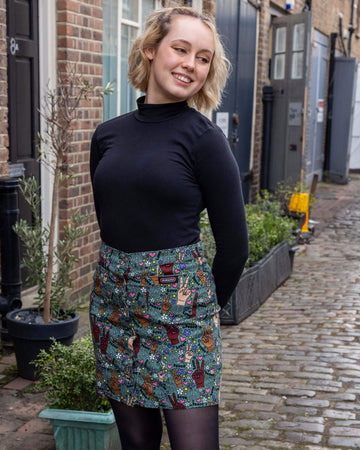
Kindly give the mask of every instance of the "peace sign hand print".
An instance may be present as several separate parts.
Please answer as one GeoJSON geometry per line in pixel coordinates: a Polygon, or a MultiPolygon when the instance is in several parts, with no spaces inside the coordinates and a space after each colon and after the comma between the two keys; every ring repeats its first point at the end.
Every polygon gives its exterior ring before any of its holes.
{"type": "Polygon", "coordinates": [[[180,287],[178,291],[178,294],[177,305],[184,306],[191,293],[191,291],[188,287],[190,276],[186,279],[185,283],[183,278],[180,278],[180,287]]]}

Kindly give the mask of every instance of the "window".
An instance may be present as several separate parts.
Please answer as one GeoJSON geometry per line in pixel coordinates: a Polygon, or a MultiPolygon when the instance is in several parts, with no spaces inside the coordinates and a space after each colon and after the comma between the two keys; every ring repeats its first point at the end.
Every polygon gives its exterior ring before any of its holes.
{"type": "Polygon", "coordinates": [[[305,31],[305,23],[299,23],[294,26],[293,33],[292,53],[291,74],[291,79],[300,79],[303,77],[304,55],[305,31]]]}
{"type": "Polygon", "coordinates": [[[113,94],[104,97],[103,119],[107,120],[121,114],[128,112],[136,108],[136,99],[139,94],[135,89],[131,87],[127,80],[127,61],[130,48],[132,43],[139,33],[148,14],[158,7],[160,2],[157,0],[103,0],[103,79],[104,89],[108,82],[113,83],[113,94]]]}
{"type": "Polygon", "coordinates": [[[274,73],[273,78],[276,80],[280,80],[285,78],[285,65],[286,43],[286,27],[280,27],[276,29],[275,42],[274,68],[274,73]]]}

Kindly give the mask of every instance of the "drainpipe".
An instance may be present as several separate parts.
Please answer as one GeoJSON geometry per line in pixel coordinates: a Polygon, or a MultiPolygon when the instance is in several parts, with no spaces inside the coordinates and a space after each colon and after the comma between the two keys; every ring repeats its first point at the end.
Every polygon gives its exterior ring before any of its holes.
{"type": "Polygon", "coordinates": [[[269,189],[269,180],[270,160],[271,134],[272,116],[273,98],[274,98],[272,86],[264,86],[262,99],[263,103],[263,137],[262,154],[261,177],[261,190],[269,189]]]}
{"type": "Polygon", "coordinates": [[[351,10],[350,21],[348,29],[349,33],[348,46],[348,55],[350,58],[351,54],[352,36],[355,31],[354,24],[354,9],[355,5],[354,4],[354,0],[352,0],[351,6],[351,10]]]}
{"type": "Polygon", "coordinates": [[[0,314],[5,315],[8,311],[22,307],[21,296],[20,256],[20,245],[19,238],[12,228],[19,218],[18,199],[18,193],[19,183],[18,178],[8,178],[0,179],[0,241],[1,263],[1,283],[0,306],[0,314]]]}

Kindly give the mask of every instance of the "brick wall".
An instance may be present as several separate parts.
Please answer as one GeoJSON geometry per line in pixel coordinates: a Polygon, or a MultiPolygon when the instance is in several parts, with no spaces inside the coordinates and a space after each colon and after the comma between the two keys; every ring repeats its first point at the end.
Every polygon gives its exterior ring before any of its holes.
{"type": "MultiPolygon", "coordinates": [[[[88,229],[86,236],[80,239],[75,253],[79,257],[79,262],[72,276],[73,280],[73,295],[77,297],[88,294],[97,257],[100,242],[97,222],[93,206],[93,201],[89,170],[89,153],[91,137],[95,128],[102,120],[102,102],[100,97],[94,94],[89,100],[83,102],[73,134],[73,146],[67,162],[72,165],[76,177],[61,191],[60,212],[60,228],[68,222],[71,210],[75,208],[83,212],[92,211],[87,223],[88,229]]],[[[77,72],[96,87],[99,93],[102,88],[102,0],[57,0],[57,50],[58,72],[63,73],[68,65],[76,65],[77,72]]]]}
{"type": "MultiPolygon", "coordinates": [[[[255,106],[255,126],[253,154],[253,179],[251,187],[251,200],[255,200],[260,187],[261,165],[262,135],[263,114],[262,95],[262,89],[264,85],[269,84],[268,73],[268,61],[271,56],[271,18],[269,10],[270,0],[262,0],[259,15],[259,39],[258,44],[256,97],[255,106]]],[[[339,13],[343,13],[343,22],[344,30],[347,30],[350,21],[351,5],[351,0],[312,0],[312,27],[323,33],[329,37],[332,32],[339,32],[339,13]]],[[[360,28],[357,26],[352,38],[352,51],[351,56],[360,58],[360,28]]],[[[305,4],[305,0],[295,0],[295,8],[289,13],[294,14],[301,13],[305,4]]],[[[286,0],[272,0],[271,4],[277,6],[283,10],[285,14],[288,14],[285,10],[286,0]]],[[[354,20],[356,26],[358,22],[358,14],[355,9],[354,20]]],[[[340,49],[340,39],[337,39],[337,48],[340,49]]],[[[344,41],[346,49],[348,45],[347,40],[344,41]]],[[[360,2],[356,1],[355,4],[358,3],[360,9],[360,2]]],[[[306,154],[304,160],[304,165],[306,161],[306,154]]],[[[304,135],[305,143],[307,141],[304,135]]]]}
{"type": "MultiPolygon", "coordinates": [[[[334,32],[339,33],[339,13],[343,14],[343,22],[344,32],[347,30],[350,22],[351,8],[351,0],[312,0],[312,15],[313,27],[327,36],[334,32]]],[[[352,51],[351,56],[360,58],[360,40],[359,27],[357,27],[352,39],[352,51]]],[[[295,14],[301,12],[305,3],[305,0],[295,0],[295,9],[290,12],[295,14]]],[[[354,9],[354,23],[357,24],[358,20],[358,15],[360,7],[360,2],[355,0],[355,5],[359,7],[354,9]]],[[[282,8],[285,8],[286,0],[273,0],[272,3],[282,8]]],[[[338,38],[337,43],[337,47],[340,51],[340,41],[338,38]]],[[[344,39],[346,50],[348,43],[348,39],[344,39]]]]}
{"type": "Polygon", "coordinates": [[[7,123],[8,119],[7,96],[7,53],[6,30],[6,0],[0,0],[0,177],[6,177],[8,174],[8,144],[9,146],[8,138],[7,123]]]}
{"type": "Polygon", "coordinates": [[[263,107],[262,100],[262,92],[263,86],[269,84],[268,75],[269,47],[270,23],[270,14],[268,13],[270,2],[269,0],[263,0],[261,4],[261,8],[259,13],[258,30],[257,68],[257,79],[255,89],[255,110],[254,131],[253,150],[252,161],[253,179],[251,184],[250,201],[255,201],[260,188],[261,162],[262,140],[263,107]]]}

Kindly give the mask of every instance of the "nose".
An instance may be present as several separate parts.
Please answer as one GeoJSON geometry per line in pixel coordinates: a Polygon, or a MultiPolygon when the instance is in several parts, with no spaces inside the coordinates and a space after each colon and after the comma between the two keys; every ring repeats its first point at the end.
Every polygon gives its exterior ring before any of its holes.
{"type": "Polygon", "coordinates": [[[191,71],[193,71],[195,67],[195,55],[189,54],[184,59],[182,63],[182,66],[188,70],[191,71]]]}

